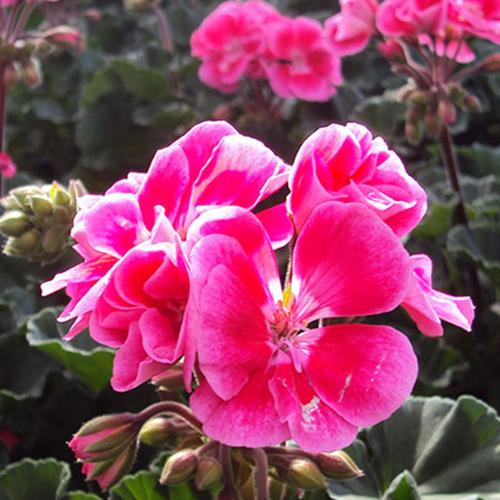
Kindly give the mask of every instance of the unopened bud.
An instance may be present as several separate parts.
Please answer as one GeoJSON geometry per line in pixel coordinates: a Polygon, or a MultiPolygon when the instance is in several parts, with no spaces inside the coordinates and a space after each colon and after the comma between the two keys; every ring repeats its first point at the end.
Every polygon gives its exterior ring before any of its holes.
{"type": "Polygon", "coordinates": [[[34,251],[38,245],[41,238],[41,235],[39,231],[35,229],[33,229],[26,232],[20,236],[15,238],[9,238],[4,248],[4,254],[15,257],[25,257],[30,255],[30,253],[34,251]]]}
{"type": "Polygon", "coordinates": [[[422,127],[419,122],[413,123],[408,121],[405,126],[405,134],[408,141],[412,146],[417,146],[421,141],[423,136],[422,127]]]}
{"type": "Polygon", "coordinates": [[[171,444],[176,434],[175,426],[170,419],[162,417],[156,417],[147,421],[140,430],[139,437],[139,441],[150,446],[161,447],[171,444]]]}
{"type": "Polygon", "coordinates": [[[53,205],[50,199],[44,196],[38,195],[34,195],[30,197],[29,202],[32,211],[36,215],[44,217],[49,216],[53,213],[53,205]]]}
{"type": "Polygon", "coordinates": [[[148,11],[152,6],[159,4],[160,0],[124,0],[124,6],[127,11],[135,13],[148,11]]]}
{"type": "Polygon", "coordinates": [[[13,63],[7,63],[4,70],[3,79],[5,85],[7,89],[12,89],[19,82],[20,76],[18,71],[16,67],[13,63]]]}
{"type": "Polygon", "coordinates": [[[217,485],[222,480],[222,467],[218,460],[212,457],[202,457],[199,462],[196,472],[195,479],[196,486],[198,490],[207,490],[217,485]]]}
{"type": "Polygon", "coordinates": [[[475,113],[479,113],[482,112],[482,106],[478,98],[475,96],[471,94],[467,94],[464,99],[464,107],[468,110],[475,113]]]}
{"type": "Polygon", "coordinates": [[[466,95],[465,89],[460,85],[453,82],[447,85],[447,94],[450,100],[456,105],[462,108],[464,107],[464,99],[466,95]]]}
{"type": "Polygon", "coordinates": [[[439,102],[438,108],[438,112],[439,116],[443,119],[445,123],[450,124],[454,123],[456,120],[457,113],[456,109],[454,105],[449,99],[444,99],[439,102]]]}
{"type": "Polygon", "coordinates": [[[97,480],[102,489],[104,490],[108,489],[114,485],[126,474],[127,474],[135,458],[135,448],[130,447],[126,450],[116,459],[94,463],[86,462],[81,470],[87,475],[87,480],[97,480]]]}
{"type": "Polygon", "coordinates": [[[492,72],[496,72],[500,71],[500,53],[496,53],[489,56],[484,59],[480,65],[478,69],[478,71],[488,72],[488,73],[492,72]]]}
{"type": "Polygon", "coordinates": [[[409,97],[411,105],[420,110],[424,110],[428,107],[429,103],[430,97],[427,92],[419,90],[414,90],[409,97]]]}
{"type": "Polygon", "coordinates": [[[190,449],[184,449],[170,456],[165,463],[160,479],[160,483],[170,485],[180,484],[191,478],[195,471],[198,463],[198,458],[195,452],[190,449]]]}
{"type": "Polygon", "coordinates": [[[296,458],[291,461],[288,470],[288,478],[291,483],[302,489],[309,490],[313,489],[326,488],[327,484],[325,478],[316,464],[310,460],[302,458],[296,458]]]}
{"type": "Polygon", "coordinates": [[[344,451],[336,451],[338,452],[326,453],[320,453],[315,456],[314,460],[324,475],[329,478],[338,481],[362,476],[363,474],[350,457],[344,451]]]}
{"type": "Polygon", "coordinates": [[[39,60],[36,58],[32,57],[26,61],[22,61],[21,75],[24,82],[29,88],[34,88],[40,85],[43,81],[41,68],[39,60]]]}
{"type": "Polygon", "coordinates": [[[184,390],[185,388],[182,369],[182,365],[176,366],[161,374],[157,377],[154,377],[152,381],[155,386],[159,389],[171,392],[176,392],[184,390]]]}
{"type": "Polygon", "coordinates": [[[31,223],[29,219],[23,211],[17,210],[12,210],[6,212],[0,219],[0,233],[7,237],[18,237],[31,228],[31,223]]]}
{"type": "Polygon", "coordinates": [[[386,42],[380,43],[378,45],[379,50],[386,59],[390,62],[402,63],[406,62],[406,57],[403,49],[399,43],[393,39],[386,42]]]}
{"type": "Polygon", "coordinates": [[[436,136],[440,133],[443,122],[442,117],[435,112],[431,111],[425,115],[424,121],[426,129],[429,134],[436,136]]]}
{"type": "Polygon", "coordinates": [[[69,194],[60,186],[55,183],[54,184],[52,188],[51,193],[51,194],[55,204],[61,206],[69,206],[71,202],[71,198],[69,194]]]}

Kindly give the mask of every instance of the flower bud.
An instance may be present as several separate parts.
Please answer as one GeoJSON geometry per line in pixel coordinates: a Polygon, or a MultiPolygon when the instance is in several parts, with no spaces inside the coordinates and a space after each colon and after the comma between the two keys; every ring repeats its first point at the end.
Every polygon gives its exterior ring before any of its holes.
{"type": "Polygon", "coordinates": [[[423,137],[422,125],[418,122],[414,123],[408,121],[405,126],[405,131],[406,137],[409,143],[413,146],[417,146],[421,141],[423,137]]]}
{"type": "Polygon", "coordinates": [[[160,479],[160,483],[170,485],[180,484],[191,478],[195,471],[198,463],[198,458],[196,453],[191,449],[185,449],[171,455],[166,461],[160,479]]]}
{"type": "Polygon", "coordinates": [[[40,85],[43,81],[42,72],[39,60],[36,58],[32,57],[26,61],[22,61],[21,76],[25,84],[30,88],[34,88],[40,85]]]}
{"type": "Polygon", "coordinates": [[[165,372],[153,378],[152,382],[158,389],[170,392],[178,392],[184,390],[185,386],[183,378],[182,364],[178,364],[165,372]]]}
{"type": "Polygon", "coordinates": [[[392,39],[390,41],[384,42],[378,44],[378,49],[382,54],[389,62],[396,63],[406,63],[406,57],[403,48],[396,40],[392,39]]]}
{"type": "Polygon", "coordinates": [[[338,452],[326,453],[320,453],[314,456],[314,461],[324,475],[329,478],[338,481],[362,476],[363,474],[350,457],[344,451],[336,451],[338,452]]]}
{"type": "Polygon", "coordinates": [[[15,64],[13,63],[7,63],[4,70],[3,79],[6,89],[12,89],[19,82],[20,76],[15,64]]]}
{"type": "Polygon", "coordinates": [[[158,417],[148,420],[142,427],[139,434],[139,442],[156,447],[163,447],[173,443],[176,433],[175,425],[173,424],[171,420],[163,417],[158,417]]]}
{"type": "Polygon", "coordinates": [[[133,13],[136,13],[148,11],[151,7],[160,3],[160,0],[124,0],[124,5],[126,10],[133,13]]]}
{"type": "Polygon", "coordinates": [[[82,469],[88,480],[97,480],[103,489],[109,488],[127,473],[134,459],[137,446],[137,438],[139,427],[133,414],[119,414],[117,415],[107,415],[95,418],[85,424],[75,435],[69,444],[77,459],[85,464],[82,469]]]}
{"type": "Polygon", "coordinates": [[[31,223],[29,217],[23,212],[19,210],[12,210],[6,212],[0,219],[0,233],[7,237],[18,237],[31,228],[31,223]]]}
{"type": "Polygon", "coordinates": [[[486,72],[490,73],[492,72],[496,72],[500,71],[500,53],[496,53],[490,55],[483,60],[479,66],[478,71],[486,72]]]}
{"type": "Polygon", "coordinates": [[[439,102],[438,108],[438,112],[439,116],[443,119],[445,123],[450,124],[454,123],[456,119],[457,113],[456,109],[454,105],[449,99],[444,99],[439,102]]]}
{"type": "Polygon", "coordinates": [[[429,134],[435,136],[439,135],[441,128],[443,124],[443,120],[441,116],[437,113],[433,111],[429,111],[425,116],[424,120],[426,129],[429,134]]]}
{"type": "Polygon", "coordinates": [[[0,153],[0,175],[7,176],[5,177],[11,178],[15,175],[17,168],[14,162],[10,156],[6,153],[0,153]]]}
{"type": "Polygon", "coordinates": [[[195,483],[198,490],[207,490],[217,485],[222,480],[222,467],[218,460],[213,457],[202,457],[197,467],[195,478],[195,483]]]}
{"type": "Polygon", "coordinates": [[[471,94],[467,94],[464,99],[464,107],[468,110],[475,113],[479,113],[482,112],[482,106],[478,98],[475,96],[471,94]]]}
{"type": "Polygon", "coordinates": [[[36,249],[41,238],[41,235],[39,231],[35,229],[31,229],[20,236],[13,238],[9,238],[4,248],[3,252],[7,255],[14,257],[29,257],[32,252],[36,249]]]}
{"type": "Polygon", "coordinates": [[[296,458],[291,461],[288,470],[288,478],[291,483],[302,489],[309,490],[313,489],[326,488],[327,486],[326,480],[318,467],[315,463],[308,459],[300,458],[296,458]]]}
{"type": "Polygon", "coordinates": [[[3,252],[11,256],[24,257],[33,261],[50,262],[58,258],[67,246],[73,219],[76,214],[77,206],[77,199],[84,191],[83,187],[79,181],[71,181],[69,189],[65,189],[56,183],[40,187],[34,186],[26,186],[11,190],[8,196],[1,200],[6,212],[0,220],[0,233],[11,238],[7,243],[3,252]]]}

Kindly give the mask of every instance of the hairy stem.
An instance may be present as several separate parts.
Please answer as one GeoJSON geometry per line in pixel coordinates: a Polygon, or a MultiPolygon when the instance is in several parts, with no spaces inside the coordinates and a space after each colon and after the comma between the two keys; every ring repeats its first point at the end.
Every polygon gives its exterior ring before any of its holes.
{"type": "Polygon", "coordinates": [[[166,19],[164,14],[160,8],[156,4],[152,4],[151,8],[158,20],[160,30],[160,34],[163,46],[168,51],[173,53],[173,45],[171,33],[166,19]]]}
{"type": "Polygon", "coordinates": [[[144,422],[155,416],[163,414],[172,414],[180,417],[196,430],[201,433],[203,432],[201,423],[194,415],[189,408],[182,404],[172,401],[165,401],[153,405],[147,408],[138,414],[138,420],[144,422]]]}
{"type": "Polygon", "coordinates": [[[256,483],[256,500],[269,500],[268,481],[267,483],[268,475],[268,462],[266,453],[261,449],[252,449],[253,457],[255,462],[256,468],[256,477],[255,475],[256,483]]]}

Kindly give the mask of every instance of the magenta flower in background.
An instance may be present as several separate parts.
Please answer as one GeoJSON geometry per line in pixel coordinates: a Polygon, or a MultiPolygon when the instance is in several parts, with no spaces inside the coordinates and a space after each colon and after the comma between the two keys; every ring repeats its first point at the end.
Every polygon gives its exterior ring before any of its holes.
{"type": "Polygon", "coordinates": [[[193,34],[191,40],[192,54],[203,61],[199,71],[201,81],[223,92],[231,92],[235,91],[242,76],[249,70],[256,73],[255,64],[265,51],[264,30],[266,24],[280,17],[279,13],[268,4],[257,0],[244,3],[230,1],[222,4],[203,21],[201,25],[193,34]]]}
{"type": "Polygon", "coordinates": [[[16,174],[17,168],[14,162],[10,156],[6,153],[0,152],[0,175],[3,175],[9,178],[11,178],[16,174]]]}
{"type": "Polygon", "coordinates": [[[334,52],[340,56],[351,55],[358,53],[365,49],[371,37],[376,31],[375,24],[375,20],[378,7],[378,0],[340,0],[341,12],[326,20],[325,23],[325,30],[327,38],[334,52]]]}
{"type": "Polygon", "coordinates": [[[389,149],[381,137],[373,138],[371,133],[362,125],[351,123],[346,126],[334,125],[319,129],[306,139],[298,151],[291,171],[289,184],[291,191],[288,201],[296,229],[300,231],[316,206],[327,201],[340,201],[344,203],[361,203],[376,213],[400,237],[410,232],[419,222],[427,211],[427,200],[425,191],[406,171],[403,164],[397,155],[389,149]]]}
{"type": "Polygon", "coordinates": [[[432,261],[427,255],[412,255],[411,259],[413,267],[413,275],[412,284],[406,297],[401,305],[415,322],[422,333],[429,336],[439,336],[443,334],[442,320],[446,321],[470,332],[474,314],[474,305],[469,297],[456,297],[432,289],[432,261]]]}
{"type": "Polygon", "coordinates": [[[468,35],[473,35],[481,38],[485,38],[497,44],[500,44],[500,2],[493,0],[449,0],[449,17],[450,23],[458,28],[468,35]]]}
{"type": "Polygon", "coordinates": [[[423,33],[430,34],[437,34],[444,29],[447,23],[447,13],[448,0],[386,0],[380,4],[378,11],[376,24],[381,33],[388,36],[406,36],[423,33]]]}
{"type": "Polygon", "coordinates": [[[336,87],[342,83],[342,78],[340,66],[340,58],[331,51],[325,39],[323,27],[316,21],[302,17],[294,18],[284,18],[273,24],[272,29],[266,32],[268,49],[270,60],[267,66],[267,73],[271,87],[275,93],[284,98],[300,98],[306,100],[319,102],[328,100],[336,91],[336,87]]]}
{"type": "Polygon", "coordinates": [[[391,310],[399,304],[407,293],[411,275],[410,259],[396,236],[372,211],[361,205],[332,202],[320,205],[312,212],[297,240],[293,256],[291,286],[282,293],[275,258],[264,230],[252,214],[234,211],[232,223],[227,209],[221,210],[220,223],[213,212],[208,230],[199,220],[198,234],[205,233],[194,244],[191,253],[192,270],[191,293],[185,326],[185,340],[197,354],[200,371],[205,377],[190,399],[192,411],[204,424],[204,430],[209,437],[231,446],[257,447],[277,444],[292,437],[302,449],[313,452],[328,451],[348,446],[355,437],[359,426],[372,425],[386,418],[399,407],[411,391],[417,375],[417,362],[410,343],[404,335],[387,326],[343,324],[315,328],[315,320],[376,314],[391,310]]]}

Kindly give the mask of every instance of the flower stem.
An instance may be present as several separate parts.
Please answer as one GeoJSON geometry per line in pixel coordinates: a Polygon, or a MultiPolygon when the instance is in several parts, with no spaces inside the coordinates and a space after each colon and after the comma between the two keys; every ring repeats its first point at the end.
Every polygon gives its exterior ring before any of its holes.
{"type": "Polygon", "coordinates": [[[164,14],[160,8],[156,4],[152,4],[151,8],[158,20],[160,31],[161,40],[164,47],[168,52],[173,52],[173,44],[171,35],[169,27],[166,19],[164,14]]]}
{"type": "Polygon", "coordinates": [[[268,462],[266,453],[261,449],[252,449],[252,452],[256,467],[256,500],[269,500],[269,494],[267,481],[268,473],[268,462]]]}
{"type": "Polygon", "coordinates": [[[241,496],[238,491],[234,478],[233,468],[232,465],[231,448],[220,443],[219,450],[219,455],[222,468],[223,471],[224,483],[223,489],[219,493],[218,498],[225,499],[239,500],[241,496]]]}
{"type": "Polygon", "coordinates": [[[446,123],[442,125],[439,139],[444,163],[449,180],[453,190],[458,196],[458,202],[456,210],[457,221],[461,224],[468,225],[468,219],[465,207],[465,202],[461,185],[457,162],[448,125],[446,123]]]}
{"type": "Polygon", "coordinates": [[[153,405],[147,408],[138,414],[138,420],[144,422],[155,416],[162,414],[172,414],[180,417],[196,430],[201,433],[203,432],[201,423],[194,415],[189,408],[182,404],[172,401],[165,401],[153,405]]]}

